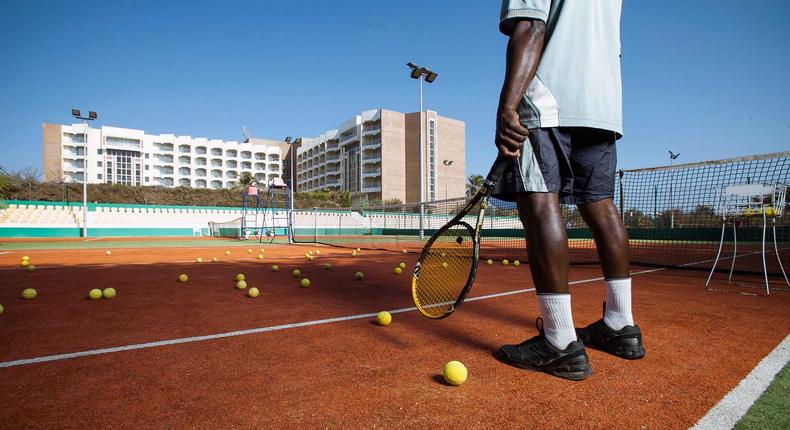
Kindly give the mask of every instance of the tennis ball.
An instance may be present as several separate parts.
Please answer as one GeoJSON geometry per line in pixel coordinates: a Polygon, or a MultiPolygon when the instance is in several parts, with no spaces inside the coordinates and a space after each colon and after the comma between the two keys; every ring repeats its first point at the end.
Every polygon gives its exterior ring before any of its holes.
{"type": "Polygon", "coordinates": [[[28,256],[24,256],[20,259],[23,261],[28,261],[29,259],[29,257],[28,256]]]}
{"type": "Polygon", "coordinates": [[[442,252],[441,255],[441,257],[444,257],[442,258],[446,257],[446,253],[442,252]]]}
{"type": "Polygon", "coordinates": [[[404,262],[400,262],[398,266],[402,269],[405,269],[406,268],[406,264],[404,262]]]}
{"type": "Polygon", "coordinates": [[[214,257],[212,257],[212,262],[217,262],[218,260],[218,258],[214,257]]]}
{"type": "Polygon", "coordinates": [[[394,274],[400,275],[402,273],[402,269],[399,267],[395,267],[394,270],[394,274]]]}
{"type": "Polygon", "coordinates": [[[353,251],[352,251],[351,255],[353,256],[351,257],[356,257],[357,254],[355,250],[353,251]]]}
{"type": "Polygon", "coordinates": [[[239,274],[236,275],[234,279],[237,281],[244,281],[246,278],[244,274],[239,273],[239,274]]]}
{"type": "Polygon", "coordinates": [[[261,254],[260,254],[256,257],[259,259],[263,259],[263,255],[261,254]]]}
{"type": "Polygon", "coordinates": [[[197,263],[199,263],[203,261],[204,260],[200,257],[199,256],[196,260],[197,263]]]}
{"type": "Polygon", "coordinates": [[[112,254],[111,251],[109,251],[109,250],[104,253],[107,255],[111,255],[112,254]]]}
{"type": "Polygon", "coordinates": [[[467,380],[468,372],[466,368],[461,362],[457,361],[451,361],[446,363],[443,369],[443,375],[444,379],[448,384],[456,386],[463,384],[467,380]]]}
{"type": "Polygon", "coordinates": [[[252,253],[252,249],[248,249],[247,251],[248,253],[252,253]]]}
{"type": "Polygon", "coordinates": [[[105,288],[102,292],[102,296],[107,299],[111,299],[116,297],[117,293],[115,289],[111,287],[107,288],[105,288]]]}
{"type": "Polygon", "coordinates": [[[326,270],[330,270],[332,266],[331,263],[326,263],[325,262],[324,267],[326,270]]]}
{"type": "Polygon", "coordinates": [[[377,313],[376,318],[376,322],[377,324],[383,326],[389,326],[392,320],[392,317],[390,313],[386,311],[382,311],[377,313]]]}
{"type": "Polygon", "coordinates": [[[448,267],[448,263],[446,262],[442,262],[442,264],[441,264],[443,268],[447,268],[448,267]]]}
{"type": "Polygon", "coordinates": [[[37,291],[32,288],[28,288],[22,291],[22,298],[27,299],[34,299],[37,295],[37,291]]]}
{"type": "Polygon", "coordinates": [[[309,259],[311,255],[309,252],[304,255],[305,257],[305,259],[309,259]]]}
{"type": "Polygon", "coordinates": [[[271,268],[273,272],[277,272],[279,269],[278,265],[273,265],[271,268]]]}
{"type": "Polygon", "coordinates": [[[259,293],[259,291],[257,288],[253,287],[252,287],[248,289],[247,295],[252,298],[258,297],[259,293]]]}
{"type": "Polygon", "coordinates": [[[316,250],[315,253],[316,255],[320,255],[320,250],[316,250]]]}
{"type": "Polygon", "coordinates": [[[407,250],[403,249],[402,252],[403,254],[407,254],[409,252],[407,250]]]}
{"type": "Polygon", "coordinates": [[[91,289],[89,292],[88,297],[93,300],[96,300],[101,298],[102,296],[102,290],[98,289],[91,289]]]}
{"type": "Polygon", "coordinates": [[[236,288],[239,289],[244,289],[248,286],[247,285],[246,281],[243,280],[239,280],[236,284],[236,288]]]}
{"type": "Polygon", "coordinates": [[[24,260],[19,264],[23,267],[26,267],[30,265],[30,262],[28,260],[24,260]]]}
{"type": "Polygon", "coordinates": [[[361,249],[360,248],[356,248],[356,251],[361,251],[361,249]]]}
{"type": "Polygon", "coordinates": [[[263,248],[261,248],[260,251],[262,253],[264,253],[265,249],[263,248]]]}
{"type": "Polygon", "coordinates": [[[301,271],[298,269],[294,269],[292,272],[292,276],[295,277],[299,277],[301,275],[301,271]]]}
{"type": "Polygon", "coordinates": [[[301,278],[300,285],[302,287],[309,287],[311,284],[310,280],[307,278],[303,278],[302,280],[301,278]]]}
{"type": "Polygon", "coordinates": [[[25,268],[28,272],[32,272],[36,270],[36,266],[32,264],[30,264],[25,268]]]}
{"type": "Polygon", "coordinates": [[[232,253],[229,251],[225,251],[225,255],[229,255],[232,253]]]}
{"type": "Polygon", "coordinates": [[[520,261],[519,260],[515,260],[513,263],[514,266],[518,266],[520,265],[520,261]]]}
{"type": "Polygon", "coordinates": [[[188,281],[188,275],[186,274],[180,274],[177,278],[178,282],[179,282],[183,283],[188,281]]]}
{"type": "Polygon", "coordinates": [[[491,265],[493,264],[493,260],[492,259],[488,259],[486,262],[487,265],[491,265]]]}
{"type": "Polygon", "coordinates": [[[362,280],[364,278],[364,274],[361,272],[356,272],[355,275],[354,274],[356,280],[362,280]]]}
{"type": "Polygon", "coordinates": [[[4,311],[4,309],[3,305],[0,305],[0,313],[1,315],[4,311]]]}
{"type": "Polygon", "coordinates": [[[502,260],[502,264],[505,265],[509,265],[509,261],[507,259],[503,259],[505,260],[502,260]]]}

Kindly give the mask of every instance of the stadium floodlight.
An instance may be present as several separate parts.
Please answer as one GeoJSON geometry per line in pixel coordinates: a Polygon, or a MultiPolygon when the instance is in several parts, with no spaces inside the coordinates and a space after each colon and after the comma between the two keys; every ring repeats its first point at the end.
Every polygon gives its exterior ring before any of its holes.
{"type": "Polygon", "coordinates": [[[424,239],[424,228],[423,224],[424,214],[424,199],[425,177],[424,156],[425,150],[424,135],[423,131],[424,127],[423,104],[423,80],[431,84],[439,75],[425,67],[421,67],[411,62],[406,64],[411,70],[410,77],[419,80],[420,116],[419,136],[420,140],[419,173],[419,180],[420,184],[419,191],[420,210],[419,229],[419,237],[424,239]]]}
{"type": "Polygon", "coordinates": [[[454,164],[454,160],[448,159],[446,159],[442,162],[445,167],[445,200],[449,199],[448,198],[448,167],[454,164]]]}
{"type": "Polygon", "coordinates": [[[79,119],[83,121],[84,129],[83,128],[84,135],[83,144],[84,142],[83,165],[83,218],[82,237],[88,237],[88,221],[87,198],[87,186],[88,164],[88,145],[89,129],[88,121],[92,121],[97,119],[97,113],[94,111],[89,111],[88,117],[83,117],[79,109],[71,108],[71,114],[75,119],[79,119]]]}

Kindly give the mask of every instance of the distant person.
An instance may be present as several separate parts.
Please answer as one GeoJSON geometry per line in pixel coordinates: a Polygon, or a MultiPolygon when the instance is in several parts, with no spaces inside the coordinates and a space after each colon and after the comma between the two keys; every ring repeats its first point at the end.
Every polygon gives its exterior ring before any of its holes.
{"type": "Polygon", "coordinates": [[[537,322],[540,334],[519,344],[501,346],[497,357],[511,365],[543,371],[565,379],[578,380],[587,378],[591,372],[585,345],[628,359],[642,358],[645,354],[641,333],[632,316],[628,237],[613,202],[616,161],[616,140],[622,136],[622,108],[620,60],[620,28],[621,0],[503,0],[499,30],[509,37],[506,58],[506,72],[500,96],[496,122],[496,143],[499,153],[513,158],[493,193],[498,198],[516,202],[526,233],[529,261],[541,315],[537,322]],[[603,318],[581,329],[574,329],[568,281],[569,259],[567,236],[560,208],[560,201],[576,204],[595,240],[604,274],[607,293],[603,318]]]}

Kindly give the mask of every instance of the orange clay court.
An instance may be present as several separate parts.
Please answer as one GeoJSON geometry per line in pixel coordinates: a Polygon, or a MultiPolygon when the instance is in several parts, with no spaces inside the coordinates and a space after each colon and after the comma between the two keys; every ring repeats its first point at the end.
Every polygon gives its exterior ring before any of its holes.
{"type": "MultiPolygon", "coordinates": [[[[466,303],[450,318],[433,322],[415,312],[410,293],[410,273],[418,254],[364,249],[354,258],[350,249],[316,245],[265,245],[220,239],[181,240],[181,247],[170,246],[173,239],[147,240],[122,239],[6,240],[0,250],[0,302],[5,308],[0,318],[0,427],[5,428],[186,428],[342,428],[359,427],[416,428],[532,427],[559,428],[687,428],[693,425],[756,367],[790,333],[790,294],[776,288],[770,296],[740,294],[718,273],[710,288],[703,287],[708,272],[634,267],[634,313],[645,335],[646,359],[627,362],[595,350],[588,350],[594,375],[583,382],[560,381],[544,373],[520,370],[500,363],[491,354],[502,344],[535,335],[536,304],[528,266],[480,265],[479,276],[466,303]],[[446,385],[441,378],[442,365],[451,360],[463,361],[470,373],[467,382],[457,387],[446,385]],[[248,286],[260,289],[260,297],[251,298],[233,286],[236,273],[245,273],[248,286]],[[113,287],[119,292],[115,299],[88,300],[89,289],[113,287]],[[387,327],[375,325],[375,312],[390,310],[394,322],[387,327]],[[290,273],[295,268],[313,283],[306,289],[290,273]],[[28,256],[38,270],[29,272],[20,267],[21,256],[28,256]],[[35,288],[39,295],[31,301],[19,297],[24,288],[35,288]],[[408,266],[400,276],[392,271],[401,261],[408,266]],[[176,282],[182,272],[190,276],[187,283],[176,282]],[[364,271],[364,280],[353,279],[356,271],[364,271]],[[303,256],[309,250],[315,257],[311,262],[303,256]]],[[[605,292],[597,265],[571,267],[574,318],[582,326],[599,318],[605,292]]],[[[758,284],[760,279],[748,278],[739,285],[758,284]]]]}

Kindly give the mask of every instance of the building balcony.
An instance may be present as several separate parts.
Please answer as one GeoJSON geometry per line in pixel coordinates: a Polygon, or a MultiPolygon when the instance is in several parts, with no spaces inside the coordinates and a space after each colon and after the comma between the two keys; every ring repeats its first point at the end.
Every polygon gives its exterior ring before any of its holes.
{"type": "Polygon", "coordinates": [[[380,126],[377,126],[374,128],[367,129],[363,131],[363,136],[372,136],[381,134],[381,130],[380,126]]]}
{"type": "Polygon", "coordinates": [[[368,177],[381,177],[381,173],[382,174],[380,170],[373,170],[375,171],[363,172],[362,175],[363,178],[368,177]]]}
{"type": "Polygon", "coordinates": [[[381,163],[382,159],[379,157],[376,158],[363,158],[362,163],[363,164],[376,164],[381,163]]]}
{"type": "Polygon", "coordinates": [[[366,193],[377,192],[381,192],[382,190],[381,186],[379,185],[363,185],[361,191],[366,193]]]}

